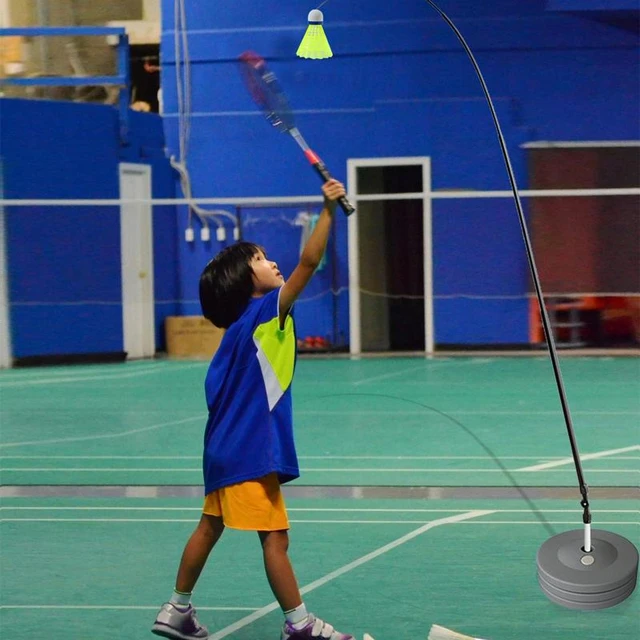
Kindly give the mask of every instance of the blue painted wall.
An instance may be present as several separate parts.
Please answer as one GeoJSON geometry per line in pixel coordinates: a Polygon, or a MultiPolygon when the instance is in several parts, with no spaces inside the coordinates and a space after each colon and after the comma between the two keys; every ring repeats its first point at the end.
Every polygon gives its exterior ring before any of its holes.
{"type": "Polygon", "coordinates": [[[565,11],[611,11],[638,10],[638,5],[637,0],[548,0],[547,5],[550,10],[565,11]]]}
{"type": "MultiPolygon", "coordinates": [[[[123,348],[121,290],[119,211],[117,207],[9,207],[5,209],[7,229],[9,289],[13,357],[121,352],[123,348]]],[[[127,147],[119,146],[117,110],[109,106],[0,98],[0,153],[2,157],[4,197],[8,199],[54,199],[119,198],[118,163],[122,161],[152,164],[154,198],[170,198],[175,196],[173,177],[163,152],[164,138],[160,118],[149,114],[131,113],[131,140],[127,147]]],[[[157,343],[163,345],[162,322],[165,316],[176,313],[179,284],[176,269],[177,251],[175,207],[156,207],[154,213],[154,240],[157,343]]]]}
{"type": "MultiPolygon", "coordinates": [[[[426,155],[433,157],[433,188],[508,189],[508,183],[492,123],[477,80],[456,38],[425,1],[328,3],[325,7],[325,27],[336,57],[323,61],[304,61],[293,56],[306,24],[307,7],[293,1],[240,3],[224,0],[216,3],[186,2],[194,90],[190,165],[195,196],[282,196],[320,193],[317,177],[309,170],[293,140],[270,129],[248,96],[235,64],[238,53],[251,48],[266,56],[288,91],[301,131],[337,176],[345,180],[347,158],[426,155]]],[[[519,145],[532,140],[617,140],[639,138],[640,71],[637,33],[620,27],[619,11],[612,11],[609,25],[603,1],[525,0],[440,0],[473,49],[492,92],[520,186],[527,187],[527,157],[519,145]]],[[[118,212],[115,207],[79,212],[57,208],[7,210],[12,336],[15,357],[122,350],[121,293],[118,212]]],[[[5,198],[117,198],[119,161],[152,164],[154,198],[175,196],[175,176],[164,155],[165,137],[170,153],[178,154],[177,106],[173,38],[173,0],[163,0],[163,85],[165,117],[132,113],[131,145],[119,146],[117,112],[106,106],[0,99],[0,146],[5,198]]],[[[434,243],[436,338],[439,343],[490,344],[526,342],[528,270],[513,204],[509,200],[437,201],[434,208],[434,243]]],[[[154,208],[154,235],[157,344],[163,346],[162,323],[165,315],[199,313],[197,282],[204,263],[222,247],[217,241],[184,243],[185,211],[169,207],[154,208]]],[[[348,335],[346,220],[339,215],[327,266],[315,277],[296,308],[301,335],[333,334],[333,313],[338,315],[338,334],[348,335]],[[341,291],[335,300],[326,292],[333,287],[341,291]]],[[[245,214],[245,237],[263,244],[285,272],[291,272],[298,253],[300,229],[289,224],[296,212],[269,209],[245,214]]],[[[629,11],[626,0],[617,0],[610,8],[629,11]]]]}
{"type": "MultiPolygon", "coordinates": [[[[335,54],[333,59],[320,61],[300,60],[294,54],[306,26],[306,13],[316,5],[296,1],[239,3],[226,0],[214,3],[186,2],[193,89],[192,143],[189,159],[195,195],[224,197],[317,194],[320,186],[293,141],[270,129],[249,98],[234,62],[241,52],[251,48],[267,58],[289,94],[302,133],[337,176],[345,180],[347,158],[422,155],[432,156],[434,189],[509,189],[509,185],[487,106],[472,68],[453,33],[426,2],[413,0],[328,3],[324,6],[325,28],[335,54]]],[[[640,138],[637,106],[640,102],[640,73],[637,34],[578,14],[560,11],[563,3],[540,0],[443,0],[438,4],[452,18],[473,49],[496,103],[520,187],[527,187],[527,157],[519,145],[532,140],[616,140],[640,138]]],[[[527,298],[528,270],[513,202],[501,201],[438,201],[434,209],[436,342],[476,344],[528,342],[527,298]]],[[[178,136],[172,0],[163,0],[163,87],[167,143],[177,156],[178,136]]],[[[180,243],[181,285],[194,312],[198,274],[220,244],[180,243]]],[[[331,307],[323,297],[298,305],[301,334],[325,334],[331,307]]],[[[246,235],[266,245],[271,255],[292,261],[291,244],[297,246],[298,236],[257,226],[246,235]]],[[[346,224],[338,223],[338,286],[347,284],[346,224]]],[[[348,332],[347,300],[343,293],[339,301],[340,331],[348,332]]],[[[187,224],[183,212],[178,226],[187,224]]]]}

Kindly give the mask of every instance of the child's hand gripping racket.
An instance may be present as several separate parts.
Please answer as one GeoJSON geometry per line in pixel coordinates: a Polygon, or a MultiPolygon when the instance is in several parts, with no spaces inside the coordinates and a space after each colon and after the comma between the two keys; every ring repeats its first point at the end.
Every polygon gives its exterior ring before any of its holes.
{"type": "MultiPolygon", "coordinates": [[[[332,177],[324,164],[320,159],[310,148],[295,125],[293,114],[286,98],[274,74],[268,69],[264,59],[254,52],[245,52],[239,58],[245,81],[250,92],[255,102],[264,112],[269,122],[279,131],[289,133],[299,145],[312,166],[325,182],[332,177]]],[[[356,211],[344,195],[337,201],[347,216],[356,211]]]]}

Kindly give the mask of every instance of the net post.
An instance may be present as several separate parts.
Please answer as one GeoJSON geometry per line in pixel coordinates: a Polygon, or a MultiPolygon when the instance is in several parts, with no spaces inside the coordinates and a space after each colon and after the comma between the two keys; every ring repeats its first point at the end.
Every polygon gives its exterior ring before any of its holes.
{"type": "Polygon", "coordinates": [[[432,191],[431,168],[431,160],[430,158],[422,165],[423,215],[423,252],[424,287],[425,297],[424,303],[425,325],[425,355],[431,358],[434,354],[435,346],[434,313],[433,292],[433,244],[432,221],[432,191]]]}

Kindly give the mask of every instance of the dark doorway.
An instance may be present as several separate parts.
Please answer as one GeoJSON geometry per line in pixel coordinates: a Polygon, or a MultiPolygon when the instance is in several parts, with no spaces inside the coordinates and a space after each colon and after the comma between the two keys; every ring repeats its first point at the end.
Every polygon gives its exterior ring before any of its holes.
{"type": "MultiPolygon", "coordinates": [[[[425,351],[423,199],[394,200],[368,201],[359,207],[360,245],[361,302],[363,335],[362,350],[425,351]]],[[[421,193],[423,189],[422,165],[391,165],[358,168],[358,194],[387,194],[421,193]]]]}
{"type": "Polygon", "coordinates": [[[148,45],[132,45],[130,49],[131,103],[148,103],[150,112],[159,113],[158,93],[160,88],[160,68],[159,45],[150,44],[148,45]]]}

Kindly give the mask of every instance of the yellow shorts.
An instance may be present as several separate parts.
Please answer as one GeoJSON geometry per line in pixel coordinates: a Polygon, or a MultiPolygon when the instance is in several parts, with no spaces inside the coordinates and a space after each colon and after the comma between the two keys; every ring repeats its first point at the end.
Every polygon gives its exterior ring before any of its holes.
{"type": "Polygon", "coordinates": [[[289,522],[277,474],[273,473],[264,477],[221,488],[208,494],[205,498],[203,513],[214,516],[221,517],[225,526],[235,529],[257,531],[276,531],[289,529],[289,522]]]}

